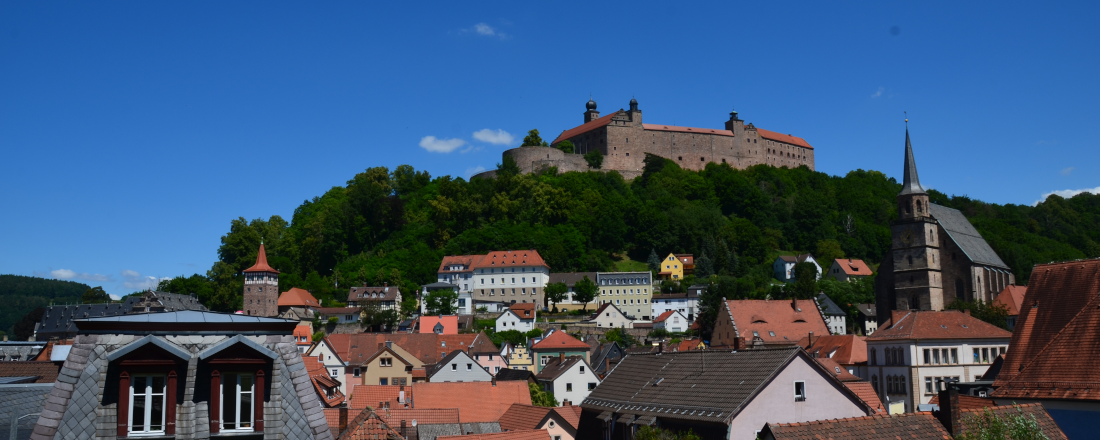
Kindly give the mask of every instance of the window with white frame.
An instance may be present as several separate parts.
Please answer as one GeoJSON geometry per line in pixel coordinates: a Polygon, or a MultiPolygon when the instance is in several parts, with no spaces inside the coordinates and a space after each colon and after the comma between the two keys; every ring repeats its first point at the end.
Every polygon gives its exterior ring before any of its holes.
{"type": "Polygon", "coordinates": [[[146,434],[148,435],[163,434],[165,426],[165,397],[166,377],[162,375],[135,375],[131,377],[129,412],[129,433],[136,435],[146,434]]]}
{"type": "Polygon", "coordinates": [[[339,376],[339,374],[338,369],[331,369],[330,374],[331,377],[335,378],[339,376]]]}
{"type": "Polygon", "coordinates": [[[806,386],[804,381],[794,381],[794,397],[796,402],[801,402],[806,400],[806,386]]]}
{"type": "Polygon", "coordinates": [[[221,392],[222,396],[221,405],[222,409],[221,432],[234,431],[252,431],[254,415],[254,376],[250,373],[222,373],[221,392]]]}

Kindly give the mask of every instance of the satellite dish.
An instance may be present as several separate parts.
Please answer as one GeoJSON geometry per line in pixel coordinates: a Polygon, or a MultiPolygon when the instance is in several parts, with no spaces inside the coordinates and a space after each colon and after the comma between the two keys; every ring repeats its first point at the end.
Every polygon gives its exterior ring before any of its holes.
{"type": "Polygon", "coordinates": [[[417,420],[415,419],[414,418],[411,422],[412,426],[415,427],[417,426],[417,420]]]}

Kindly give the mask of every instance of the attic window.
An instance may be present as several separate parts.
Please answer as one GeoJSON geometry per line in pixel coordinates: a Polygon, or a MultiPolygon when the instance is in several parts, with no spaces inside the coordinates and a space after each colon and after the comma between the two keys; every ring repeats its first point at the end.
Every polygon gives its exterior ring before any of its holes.
{"type": "Polygon", "coordinates": [[[842,373],[841,372],[839,367],[834,367],[835,372],[838,374],[842,373]]]}
{"type": "Polygon", "coordinates": [[[772,337],[776,336],[775,335],[774,331],[769,331],[769,335],[772,337]]]}
{"type": "Polygon", "coordinates": [[[797,319],[793,322],[798,323],[804,323],[807,322],[803,319],[797,319]]]}

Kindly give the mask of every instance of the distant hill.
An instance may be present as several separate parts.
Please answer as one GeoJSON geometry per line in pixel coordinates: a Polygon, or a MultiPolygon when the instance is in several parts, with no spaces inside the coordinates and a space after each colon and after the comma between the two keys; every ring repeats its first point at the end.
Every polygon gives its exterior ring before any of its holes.
{"type": "Polygon", "coordinates": [[[82,295],[91,286],[81,283],[17,275],[0,275],[0,301],[5,306],[0,308],[0,328],[11,335],[13,324],[26,314],[37,307],[47,306],[51,303],[79,303],[82,295]]]}

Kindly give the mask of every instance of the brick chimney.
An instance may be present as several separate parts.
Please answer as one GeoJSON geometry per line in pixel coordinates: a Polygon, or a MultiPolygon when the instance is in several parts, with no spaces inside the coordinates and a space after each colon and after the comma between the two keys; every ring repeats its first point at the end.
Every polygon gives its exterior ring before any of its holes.
{"type": "Polygon", "coordinates": [[[339,418],[338,422],[339,432],[345,432],[347,427],[348,421],[348,408],[345,406],[339,408],[339,414],[338,418],[339,418]]]}
{"type": "Polygon", "coordinates": [[[961,432],[961,411],[959,407],[959,395],[957,390],[952,384],[948,384],[945,390],[941,390],[938,394],[939,400],[939,411],[934,413],[935,416],[953,437],[961,432]]]}
{"type": "Polygon", "coordinates": [[[809,342],[807,347],[806,348],[807,350],[813,346],[814,340],[813,341],[814,336],[814,332],[812,331],[810,331],[808,335],[808,338],[809,342]]]}
{"type": "Polygon", "coordinates": [[[406,426],[406,420],[402,419],[400,422],[400,431],[399,431],[402,437],[406,437],[407,439],[406,426]]]}
{"type": "Polygon", "coordinates": [[[564,352],[560,352],[559,355],[559,364],[564,364],[565,359],[565,355],[564,352]]]}
{"type": "Polygon", "coordinates": [[[562,402],[561,406],[565,407],[570,406],[571,406],[571,402],[570,401],[566,399],[567,400],[562,400],[562,402]]]}

